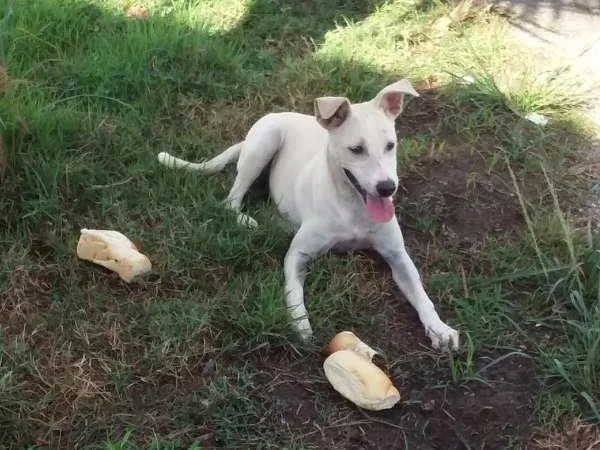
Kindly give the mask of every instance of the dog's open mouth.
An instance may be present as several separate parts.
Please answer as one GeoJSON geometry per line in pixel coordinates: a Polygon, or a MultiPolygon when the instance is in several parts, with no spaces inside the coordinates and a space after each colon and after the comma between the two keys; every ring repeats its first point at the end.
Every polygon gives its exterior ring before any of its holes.
{"type": "Polygon", "coordinates": [[[373,222],[380,223],[388,222],[394,215],[395,209],[392,197],[382,197],[378,195],[371,195],[364,189],[353,174],[348,169],[344,169],[344,172],[350,182],[360,195],[365,205],[368,215],[373,222]]]}
{"type": "Polygon", "coordinates": [[[344,169],[344,171],[347,177],[351,183],[359,193],[363,199],[364,202],[366,203],[367,194],[365,189],[363,188],[355,177],[348,169],[344,169]]]}

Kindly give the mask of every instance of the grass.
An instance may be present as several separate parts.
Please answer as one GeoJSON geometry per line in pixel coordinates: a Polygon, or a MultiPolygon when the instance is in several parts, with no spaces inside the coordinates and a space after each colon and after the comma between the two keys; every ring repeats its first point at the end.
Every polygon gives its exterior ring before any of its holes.
{"type": "Polygon", "coordinates": [[[526,448],[533,426],[547,430],[572,417],[600,421],[598,237],[588,246],[576,228],[580,181],[567,172],[591,134],[577,112],[589,88],[567,68],[524,60],[499,16],[477,9],[442,31],[434,25],[454,8],[443,2],[414,0],[311,2],[255,0],[149,0],[143,3],[151,16],[146,20],[127,17],[128,0],[12,0],[0,6],[0,62],[8,77],[0,79],[0,128],[6,159],[0,197],[0,448],[288,448],[339,448],[386,441],[415,448],[452,448],[451,438],[475,446],[526,448]],[[252,122],[266,112],[292,109],[310,113],[314,96],[343,94],[356,101],[370,97],[387,83],[408,75],[424,96],[410,102],[398,123],[402,146],[399,168],[408,191],[399,204],[408,245],[443,316],[462,329],[463,351],[451,357],[430,351],[414,314],[400,297],[387,270],[369,255],[325,256],[314,263],[305,288],[317,343],[302,344],[290,330],[282,303],[282,260],[290,238],[270,202],[252,201],[248,206],[261,225],[253,233],[241,228],[221,205],[233,178],[231,172],[211,177],[160,169],[154,155],[165,150],[198,161],[241,139],[252,122]],[[342,329],[351,329],[382,352],[386,367],[403,394],[403,405],[390,415],[363,415],[334,395],[323,376],[318,347],[342,329]],[[79,231],[82,227],[117,229],[134,239],[153,262],[153,274],[130,284],[73,256],[79,231]],[[503,393],[537,414],[532,423],[524,424],[492,391],[503,393]],[[457,418],[450,426],[437,406],[432,421],[425,407],[433,397],[457,418]],[[468,418],[465,412],[498,409],[497,421],[468,418]],[[547,127],[537,127],[522,117],[533,111],[551,118],[547,127]],[[468,393],[476,393],[481,403],[464,405],[468,393]],[[485,428],[503,422],[502,434],[485,428]],[[528,389],[520,394],[506,380],[528,389]],[[517,191],[506,166],[513,170],[517,191]]]}

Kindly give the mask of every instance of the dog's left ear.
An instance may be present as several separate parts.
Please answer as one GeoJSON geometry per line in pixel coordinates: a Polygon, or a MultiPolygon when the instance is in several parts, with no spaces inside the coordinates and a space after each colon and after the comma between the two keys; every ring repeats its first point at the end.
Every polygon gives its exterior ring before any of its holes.
{"type": "Polygon", "coordinates": [[[419,98],[419,95],[407,79],[404,79],[389,85],[382,89],[372,101],[378,107],[382,109],[389,118],[393,120],[396,119],[401,112],[403,105],[404,95],[408,94],[419,98]]]}
{"type": "Polygon", "coordinates": [[[350,103],[348,99],[344,97],[322,97],[315,99],[314,104],[315,116],[319,124],[328,130],[331,130],[338,127],[347,119],[350,114],[350,103]]]}

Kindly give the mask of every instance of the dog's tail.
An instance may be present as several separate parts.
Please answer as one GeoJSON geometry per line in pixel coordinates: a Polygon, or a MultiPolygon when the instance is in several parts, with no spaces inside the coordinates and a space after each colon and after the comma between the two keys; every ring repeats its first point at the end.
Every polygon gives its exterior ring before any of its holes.
{"type": "Polygon", "coordinates": [[[190,170],[199,170],[208,173],[215,173],[223,170],[226,165],[238,159],[243,143],[241,142],[231,146],[220,154],[208,161],[201,163],[193,163],[173,156],[166,152],[160,152],[157,157],[159,162],[160,163],[170,168],[182,168],[190,170]]]}

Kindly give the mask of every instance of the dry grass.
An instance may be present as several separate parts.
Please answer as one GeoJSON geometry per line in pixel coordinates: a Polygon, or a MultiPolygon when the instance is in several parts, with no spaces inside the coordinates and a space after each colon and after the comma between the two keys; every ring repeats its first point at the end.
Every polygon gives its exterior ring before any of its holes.
{"type": "Polygon", "coordinates": [[[567,421],[561,429],[546,435],[534,438],[532,450],[596,450],[600,449],[600,425],[587,423],[578,418],[567,421]]]}

